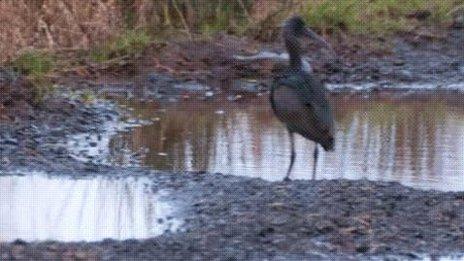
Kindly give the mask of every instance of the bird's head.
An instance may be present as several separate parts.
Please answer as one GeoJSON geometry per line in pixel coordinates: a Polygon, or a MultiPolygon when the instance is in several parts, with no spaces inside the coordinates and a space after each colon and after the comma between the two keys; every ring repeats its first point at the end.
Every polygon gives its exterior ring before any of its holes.
{"type": "Polygon", "coordinates": [[[307,27],[303,19],[299,16],[294,16],[285,21],[283,28],[283,36],[289,48],[299,48],[301,39],[308,39],[313,41],[319,45],[327,48],[332,51],[333,50],[330,44],[317,34],[313,31],[307,27]]]}

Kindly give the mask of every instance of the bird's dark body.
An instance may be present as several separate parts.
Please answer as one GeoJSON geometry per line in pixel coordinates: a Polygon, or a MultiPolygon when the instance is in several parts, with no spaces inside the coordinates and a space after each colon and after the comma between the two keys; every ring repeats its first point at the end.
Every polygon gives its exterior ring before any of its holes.
{"type": "Polygon", "coordinates": [[[326,96],[326,90],[322,82],[310,73],[305,71],[303,65],[301,57],[301,45],[299,40],[304,37],[307,37],[325,45],[329,47],[328,43],[306,27],[302,17],[295,16],[287,20],[283,28],[283,36],[286,47],[289,54],[289,66],[286,72],[276,78],[271,88],[270,101],[275,114],[287,127],[289,135],[291,147],[290,163],[285,180],[288,180],[295,160],[296,155],[294,143],[294,134],[297,133],[310,140],[316,143],[314,154],[313,177],[314,180],[317,167],[318,149],[317,144],[319,144],[327,151],[334,150],[334,121],[331,108],[326,96]]]}
{"type": "Polygon", "coordinates": [[[279,120],[286,124],[289,131],[297,133],[308,139],[320,144],[327,152],[334,149],[334,122],[331,108],[326,96],[326,91],[321,81],[314,76],[300,70],[287,73],[275,80],[272,86],[270,98],[271,105],[275,113],[279,120]]]}

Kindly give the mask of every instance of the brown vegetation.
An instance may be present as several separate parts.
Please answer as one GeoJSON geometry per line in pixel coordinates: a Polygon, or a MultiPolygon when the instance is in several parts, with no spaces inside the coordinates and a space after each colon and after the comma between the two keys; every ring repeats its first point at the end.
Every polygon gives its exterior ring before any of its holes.
{"type": "Polygon", "coordinates": [[[0,60],[4,61],[13,57],[21,50],[25,48],[55,49],[58,48],[88,48],[92,43],[104,41],[110,36],[118,31],[121,24],[119,5],[116,5],[117,0],[100,1],[96,0],[83,1],[77,0],[5,0],[0,2],[0,60]]]}
{"type": "MultiPolygon", "coordinates": [[[[115,41],[121,41],[121,35],[135,36],[127,31],[148,32],[152,38],[180,36],[191,38],[199,34],[206,35],[220,31],[241,35],[246,34],[261,40],[275,40],[282,20],[293,12],[299,13],[316,29],[326,35],[341,31],[343,36],[351,34],[360,34],[371,35],[376,33],[383,35],[388,31],[417,31],[417,25],[446,25],[452,23],[453,16],[464,7],[464,0],[411,0],[406,4],[399,0],[377,0],[363,1],[351,0],[341,1],[319,0],[294,0],[290,1],[270,0],[200,0],[196,1],[186,0],[14,0],[1,0],[0,5],[0,62],[9,61],[26,49],[46,49],[55,51],[59,49],[90,49],[95,46],[105,48],[115,41]]],[[[97,53],[98,59],[111,58],[112,54],[120,52],[117,48],[108,54],[97,53]]],[[[463,20],[461,15],[454,18],[455,23],[463,20]]]]}

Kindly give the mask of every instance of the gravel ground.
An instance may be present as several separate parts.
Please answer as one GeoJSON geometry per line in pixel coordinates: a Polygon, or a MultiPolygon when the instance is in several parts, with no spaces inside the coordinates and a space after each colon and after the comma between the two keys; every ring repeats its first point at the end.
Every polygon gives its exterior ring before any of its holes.
{"type": "Polygon", "coordinates": [[[138,169],[100,169],[100,175],[144,175],[153,181],[153,190],[169,188],[175,191],[173,200],[183,201],[182,217],[184,224],[180,232],[170,233],[151,239],[118,241],[111,240],[95,243],[70,243],[50,242],[28,243],[21,241],[0,245],[1,259],[46,259],[55,258],[90,259],[94,257],[109,260],[124,260],[129,259],[148,260],[152,259],[169,260],[264,260],[298,260],[314,258],[321,259],[351,260],[375,258],[414,259],[427,255],[444,255],[457,254],[464,249],[464,193],[449,193],[413,190],[396,183],[339,180],[325,181],[298,181],[273,183],[261,180],[213,174],[190,173],[176,174],[145,172],[138,169]]]}

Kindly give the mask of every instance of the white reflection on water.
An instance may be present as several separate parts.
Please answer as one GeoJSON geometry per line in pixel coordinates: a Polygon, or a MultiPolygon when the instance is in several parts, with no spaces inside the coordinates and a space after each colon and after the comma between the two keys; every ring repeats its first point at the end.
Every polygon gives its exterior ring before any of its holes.
{"type": "MultiPolygon", "coordinates": [[[[371,97],[363,98],[340,95],[332,98],[337,124],[335,152],[327,153],[320,150],[317,179],[332,179],[337,178],[358,179],[365,178],[373,180],[396,181],[418,188],[430,188],[448,191],[464,191],[464,107],[461,102],[464,96],[415,95],[411,98],[371,97]]],[[[142,148],[149,148],[143,163],[157,169],[172,171],[192,170],[258,177],[273,181],[283,179],[289,163],[290,146],[284,125],[277,120],[271,110],[266,96],[248,103],[233,103],[220,101],[205,103],[193,102],[167,106],[151,103],[133,105],[137,115],[143,115],[148,118],[155,117],[160,119],[151,125],[136,128],[131,133],[115,137],[110,143],[113,155],[125,147],[138,152],[142,148]],[[220,115],[216,114],[217,109],[225,112],[220,115]]],[[[297,157],[292,174],[293,179],[311,179],[313,143],[299,137],[296,140],[297,157]]]]}
{"type": "Polygon", "coordinates": [[[151,192],[146,180],[137,179],[110,179],[99,177],[88,179],[72,179],[61,177],[50,178],[44,175],[36,174],[24,176],[6,176],[0,177],[1,194],[0,199],[0,241],[12,241],[19,238],[27,241],[44,240],[75,241],[96,241],[108,238],[118,239],[141,238],[146,238],[158,235],[169,229],[175,230],[179,227],[180,221],[171,217],[175,210],[169,203],[163,200],[165,192],[155,194],[151,192]],[[162,223],[157,222],[162,219],[162,223]]]}

